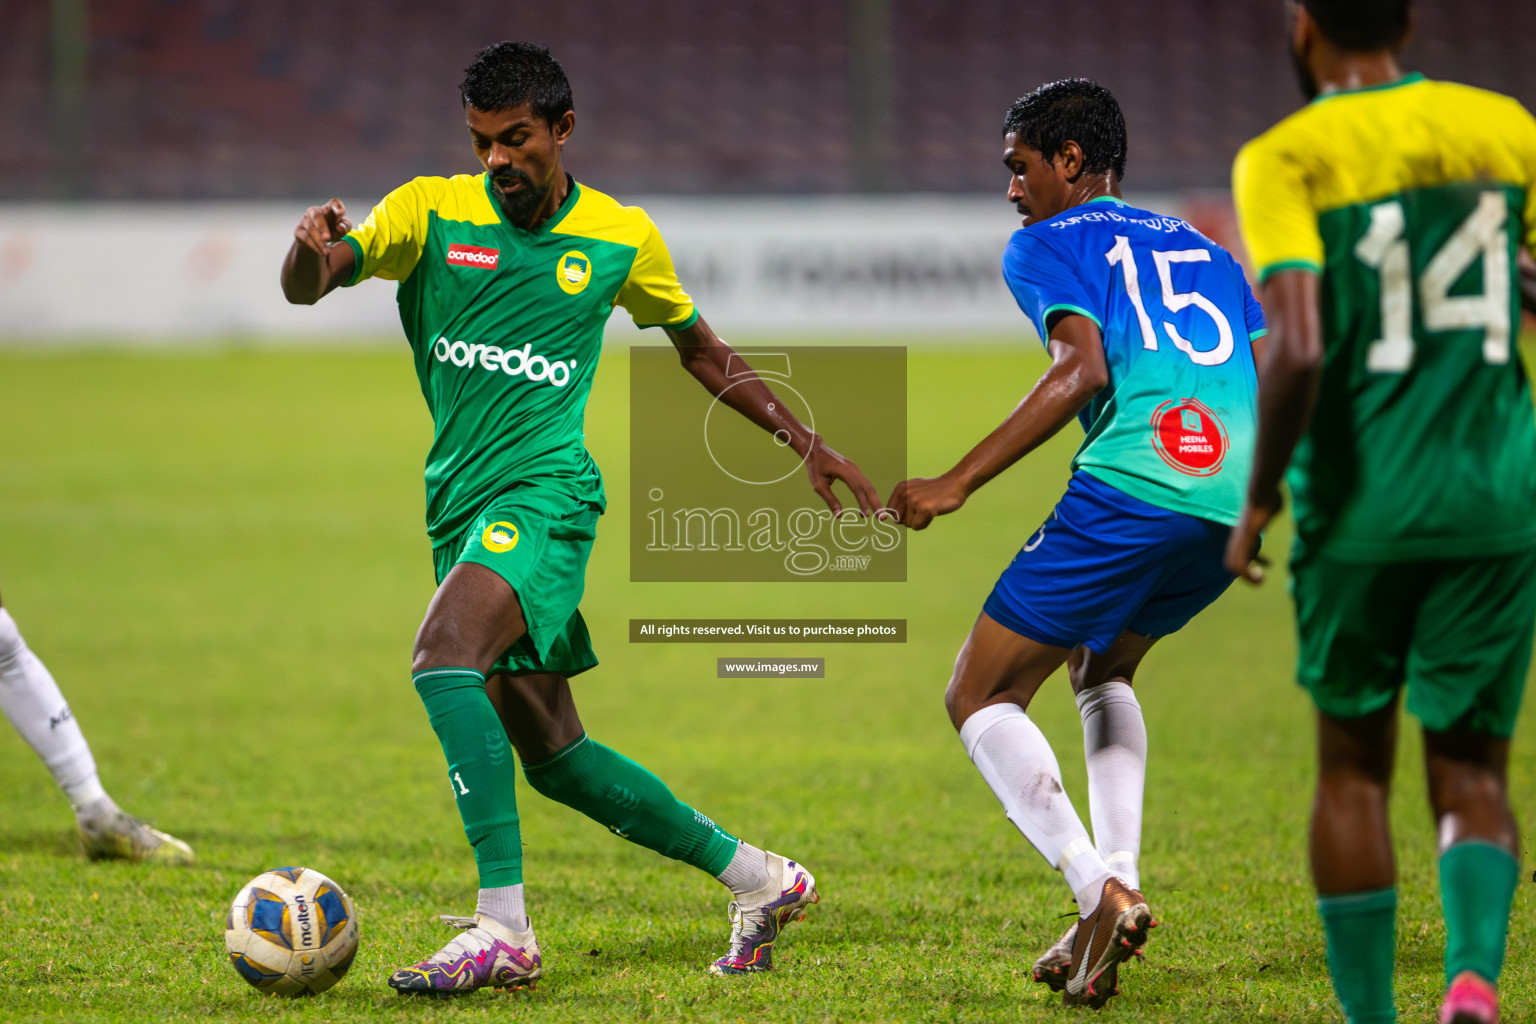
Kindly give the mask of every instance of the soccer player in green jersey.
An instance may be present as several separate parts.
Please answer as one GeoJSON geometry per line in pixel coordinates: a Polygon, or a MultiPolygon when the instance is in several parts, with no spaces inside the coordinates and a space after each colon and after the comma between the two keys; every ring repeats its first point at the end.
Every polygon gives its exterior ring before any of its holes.
{"type": "Polygon", "coordinates": [[[1536,623],[1536,429],[1527,375],[1515,344],[1519,322],[1518,252],[1536,245],[1536,121],[1514,99],[1401,71],[1395,56],[1409,29],[1409,0],[1303,0],[1294,10],[1291,45],[1310,104],[1244,147],[1234,166],[1234,191],[1244,237],[1259,273],[1271,335],[1260,375],[1260,418],[1246,507],[1227,548],[1228,568],[1261,578],[1250,557],[1281,502],[1279,482],[1287,464],[1296,526],[1291,570],[1299,636],[1299,680],[1317,704],[1319,770],[1309,850],[1335,990],[1352,1023],[1393,1021],[1395,874],[1387,814],[1401,694],[1422,725],[1447,936],[1442,1024],[1488,1024],[1498,1017],[1497,989],[1518,865],[1518,833],[1507,796],[1506,769],[1536,623]]]}
{"type": "Polygon", "coordinates": [[[832,481],[846,483],[867,515],[879,500],[862,473],[793,417],[759,379],[742,380],[739,357],[708,328],[681,287],[662,239],[647,215],[576,182],[563,169],[561,152],[575,125],[570,86],[561,67],[544,48],[505,41],[482,50],[464,74],[461,95],[470,139],[485,174],[418,178],[391,193],[354,229],[339,200],[305,211],[281,274],[289,301],[312,304],[334,288],[374,277],[397,281],[400,315],[436,430],[426,467],[427,523],[439,586],[416,637],[412,677],[448,760],[448,776],[480,872],[479,904],[474,918],[446,918],[464,931],[427,960],[395,972],[389,983],[401,992],[439,993],[531,985],[542,964],[524,902],[513,750],[532,788],[589,816],[626,839],[707,871],[733,890],[731,949],[710,966],[719,975],[767,970],[778,931],[819,898],[810,871],[737,839],[676,798],[654,774],[586,735],[567,679],[597,664],[578,605],[597,520],[606,505],[601,478],[583,443],[583,415],[609,314],[622,304],[638,325],[664,327],[687,370],[714,394],[792,447],[805,461],[813,489],[838,513],[832,481]]]}

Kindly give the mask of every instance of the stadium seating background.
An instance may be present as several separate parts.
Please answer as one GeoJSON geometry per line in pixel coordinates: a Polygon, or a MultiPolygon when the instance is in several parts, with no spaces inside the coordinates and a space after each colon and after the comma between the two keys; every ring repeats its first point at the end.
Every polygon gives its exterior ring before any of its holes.
{"type": "MultiPolygon", "coordinates": [[[[548,42],[571,74],[581,125],[569,158],[585,177],[622,193],[837,193],[868,187],[857,171],[850,83],[849,3],[596,0],[566,5],[496,5],[450,0],[430,5],[406,0],[266,0],[97,0],[89,4],[89,50],[83,115],[62,125],[50,83],[50,5],[42,0],[0,1],[0,199],[240,199],[380,193],[415,174],[473,167],[460,126],[454,84],[477,47],[504,37],[548,42]]],[[[1154,4],[891,0],[889,43],[881,49],[892,92],[877,137],[885,142],[884,187],[896,191],[976,192],[998,188],[996,135],[1001,112],[1014,96],[1045,80],[1072,74],[1096,76],[1120,96],[1133,134],[1127,186],[1143,190],[1224,187],[1236,147],[1299,103],[1282,42],[1280,1],[1164,0],[1154,4]]],[[[1464,4],[1421,3],[1408,66],[1500,90],[1536,106],[1536,64],[1522,57],[1536,33],[1536,5],[1526,0],[1478,0],[1464,4]]]]}

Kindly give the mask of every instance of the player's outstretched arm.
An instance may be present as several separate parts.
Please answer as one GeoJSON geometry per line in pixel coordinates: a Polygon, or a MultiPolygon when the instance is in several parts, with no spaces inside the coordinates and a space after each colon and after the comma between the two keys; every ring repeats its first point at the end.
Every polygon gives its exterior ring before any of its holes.
{"type": "Polygon", "coordinates": [[[893,492],[890,505],[899,522],[917,531],[926,528],[935,517],[958,510],[972,493],[1059,431],[1109,382],[1099,326],[1087,317],[1068,314],[1051,327],[1048,349],[1053,363],[1013,412],[949,471],[938,478],[915,478],[900,483],[893,492]]]}
{"type": "Polygon", "coordinates": [[[731,347],[716,335],[701,317],[682,331],[666,331],[678,351],[683,367],[704,385],[708,391],[770,433],[787,436],[789,446],[804,459],[812,488],[827,504],[835,516],[843,507],[830,486],[839,479],[852,491],[862,512],[868,516],[881,507],[878,493],[856,464],[830,449],[819,436],[806,427],[775,396],[769,387],[731,347]]]}
{"type": "Polygon", "coordinates": [[[291,304],[313,304],[350,277],[356,257],[350,244],[338,244],[353,226],[346,218],[344,204],[334,197],[325,205],[308,207],[294,233],[295,238],[283,262],[280,277],[284,295],[291,304]]]}
{"type": "Polygon", "coordinates": [[[1258,368],[1258,420],[1254,459],[1245,506],[1229,538],[1225,561],[1228,570],[1258,584],[1263,578],[1266,561],[1258,555],[1261,533],[1281,507],[1280,482],[1297,444],[1308,425],[1317,394],[1324,356],[1318,313],[1319,279],[1315,272],[1298,270],[1278,272],[1264,284],[1262,300],[1269,328],[1263,362],[1258,368]]]}

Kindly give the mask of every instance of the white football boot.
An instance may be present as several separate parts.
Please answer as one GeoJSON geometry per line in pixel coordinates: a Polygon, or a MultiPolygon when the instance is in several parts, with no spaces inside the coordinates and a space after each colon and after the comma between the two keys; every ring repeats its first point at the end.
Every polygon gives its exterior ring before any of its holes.
{"type": "Polygon", "coordinates": [[[542,958],[530,921],[524,931],[516,932],[485,915],[471,917],[440,916],[441,921],[463,931],[425,961],[394,971],[387,984],[402,994],[451,995],[471,992],[484,987],[517,989],[534,987],[541,974],[542,958]]]}
{"type": "Polygon", "coordinates": [[[184,841],[150,826],[107,801],[108,807],[97,810],[87,806],[76,816],[86,855],[93,860],[116,859],[172,865],[190,865],[196,860],[192,848],[184,841]]]}
{"type": "Polygon", "coordinates": [[[713,962],[709,969],[714,975],[739,975],[771,970],[773,946],[788,923],[805,919],[806,907],[820,900],[813,875],[804,867],[771,852],[766,852],[766,865],[769,883],[759,891],[739,896],[728,905],[732,927],[730,951],[713,962]]]}

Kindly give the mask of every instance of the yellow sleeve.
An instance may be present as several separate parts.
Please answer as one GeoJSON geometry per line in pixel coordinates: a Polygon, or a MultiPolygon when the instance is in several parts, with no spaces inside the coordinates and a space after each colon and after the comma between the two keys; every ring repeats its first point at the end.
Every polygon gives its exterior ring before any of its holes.
{"type": "Polygon", "coordinates": [[[627,310],[637,326],[643,328],[657,326],[679,329],[690,327],[698,315],[691,298],[682,288],[668,250],[656,227],[647,219],[648,230],[638,248],[628,276],[613,301],[627,310]]]}
{"type": "Polygon", "coordinates": [[[1271,140],[1262,137],[1243,146],[1233,166],[1233,195],[1243,240],[1261,283],[1270,275],[1281,270],[1309,269],[1320,273],[1324,262],[1324,246],[1318,227],[1317,214],[1306,184],[1305,170],[1295,156],[1272,144],[1271,140]]]}
{"type": "Polygon", "coordinates": [[[441,190],[432,187],[442,179],[417,178],[391,192],[375,206],[366,219],[345,236],[345,241],[353,247],[355,259],[353,274],[347,285],[352,285],[371,276],[399,282],[410,276],[421,255],[429,223],[428,213],[441,190]]]}

